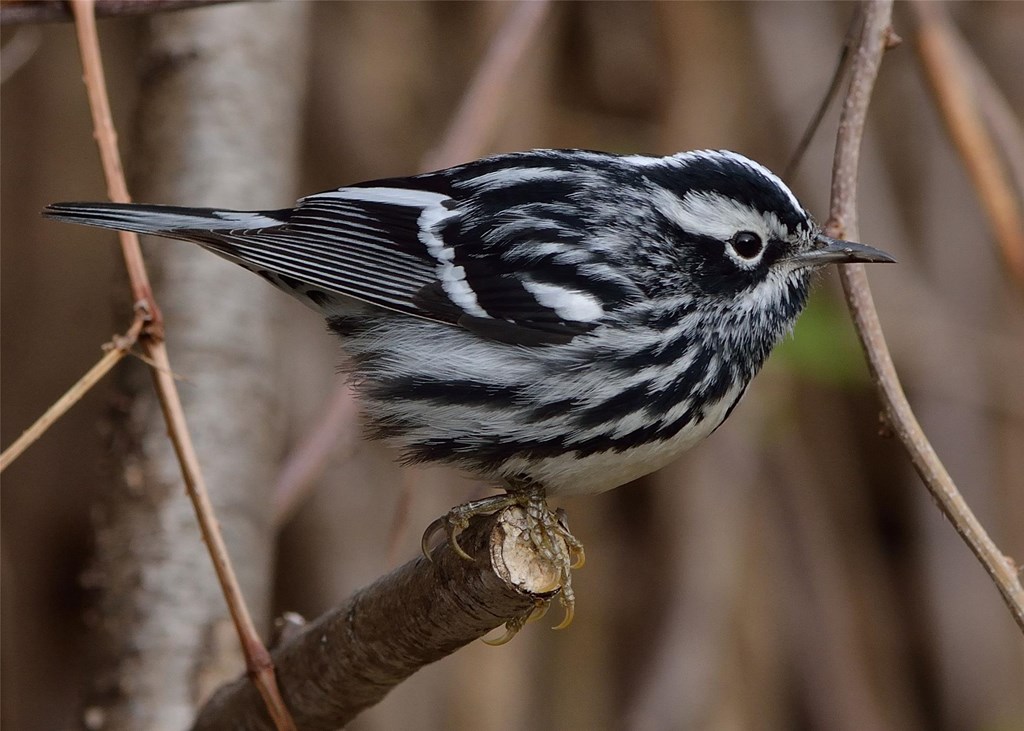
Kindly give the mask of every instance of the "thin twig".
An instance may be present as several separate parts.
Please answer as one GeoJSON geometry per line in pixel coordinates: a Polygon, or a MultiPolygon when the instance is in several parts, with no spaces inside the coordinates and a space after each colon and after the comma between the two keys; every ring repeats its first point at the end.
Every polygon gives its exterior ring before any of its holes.
{"type": "Polygon", "coordinates": [[[398,565],[399,551],[401,544],[401,539],[405,534],[405,529],[407,525],[413,501],[415,479],[409,479],[415,475],[410,468],[402,469],[399,493],[392,515],[392,519],[388,534],[388,548],[386,556],[386,565],[389,570],[398,565]]]}
{"type": "Polygon", "coordinates": [[[802,135],[790,159],[785,166],[782,176],[784,180],[791,180],[818,130],[827,112],[840,90],[844,79],[849,69],[852,56],[851,51],[860,33],[861,14],[855,12],[851,18],[838,60],[831,79],[830,85],[802,135]]]}
{"type": "Polygon", "coordinates": [[[0,455],[0,473],[35,442],[117,364],[124,356],[128,354],[137,341],[145,323],[142,313],[137,313],[132,325],[124,335],[113,338],[111,342],[104,346],[106,352],[104,356],[39,417],[27,430],[0,455]]]}
{"type": "Polygon", "coordinates": [[[994,140],[1001,152],[1018,196],[1024,198],[1024,126],[1012,107],[1005,94],[997,85],[988,71],[971,48],[961,36],[954,36],[958,52],[971,69],[972,84],[976,90],[980,109],[991,131],[994,140]]]}
{"type": "MultiPolygon", "coordinates": [[[[840,276],[854,323],[883,403],[889,424],[904,445],[917,471],[942,511],[982,564],[997,586],[1018,625],[1024,632],[1024,593],[1015,564],[995,546],[962,497],[928,440],[909,405],[894,367],[879,321],[863,265],[840,266],[840,276]]],[[[865,0],[860,7],[866,20],[853,65],[852,76],[841,116],[833,168],[830,215],[826,230],[830,236],[857,238],[856,185],[860,148],[870,97],[890,32],[892,0],[865,0]]]]}
{"type": "Polygon", "coordinates": [[[1024,198],[1024,126],[1002,90],[996,83],[991,74],[954,24],[949,22],[946,27],[949,40],[961,62],[967,67],[971,86],[975,91],[977,104],[1002,155],[1002,160],[1006,165],[1018,196],[1024,198]]]}
{"type": "MultiPolygon", "coordinates": [[[[120,236],[133,294],[137,303],[146,302],[145,310],[155,318],[142,332],[140,340],[156,367],[151,370],[170,438],[180,464],[187,491],[193,503],[203,538],[210,552],[215,571],[239,637],[249,674],[259,691],[277,728],[286,731],[294,731],[295,727],[278,689],[270,655],[260,640],[237,581],[212,507],[187,425],[159,324],[155,316],[157,310],[136,235],[122,232],[120,236]]],[[[71,5],[75,18],[86,87],[98,146],[111,200],[117,202],[129,201],[107,95],[92,0],[74,0],[71,5]]]]}
{"type": "Polygon", "coordinates": [[[1013,280],[1020,286],[1024,286],[1024,212],[1000,161],[996,147],[983,121],[967,64],[958,51],[947,9],[940,4],[917,0],[911,4],[917,19],[917,46],[918,54],[947,129],[968,172],[984,210],[1006,266],[1013,280]]]}
{"type": "Polygon", "coordinates": [[[499,124],[507,105],[501,101],[508,98],[507,92],[527,50],[536,37],[550,9],[549,0],[523,0],[510,10],[507,18],[498,30],[484,58],[478,67],[440,144],[424,156],[421,166],[425,171],[450,166],[478,156],[499,124]]]}
{"type": "Polygon", "coordinates": [[[280,528],[288,522],[304,501],[318,476],[322,473],[329,457],[338,447],[345,429],[356,429],[357,415],[355,396],[347,379],[334,388],[328,404],[315,426],[305,434],[299,444],[288,456],[279,473],[272,491],[272,512],[274,525],[280,528]]]}

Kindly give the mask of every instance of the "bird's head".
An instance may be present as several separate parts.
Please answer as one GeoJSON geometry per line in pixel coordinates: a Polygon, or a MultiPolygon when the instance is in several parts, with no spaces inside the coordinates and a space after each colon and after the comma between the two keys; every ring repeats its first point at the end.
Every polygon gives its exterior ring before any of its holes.
{"type": "Polygon", "coordinates": [[[873,247],[827,237],[784,182],[762,165],[734,152],[724,151],[685,152],[665,159],[668,164],[646,172],[657,183],[654,207],[673,230],[674,246],[691,295],[747,309],[777,308],[794,317],[806,300],[810,272],[830,263],[893,262],[893,257],[873,247]]]}

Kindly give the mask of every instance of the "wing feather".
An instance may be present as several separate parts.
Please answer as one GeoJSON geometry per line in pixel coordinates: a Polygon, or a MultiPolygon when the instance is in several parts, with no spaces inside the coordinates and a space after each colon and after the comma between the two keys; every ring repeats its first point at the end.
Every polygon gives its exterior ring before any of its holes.
{"type": "Polygon", "coordinates": [[[305,197],[280,227],[218,235],[228,244],[223,252],[316,287],[385,308],[464,327],[491,339],[530,346],[565,342],[595,327],[604,315],[635,292],[601,283],[599,292],[583,266],[596,261],[585,240],[586,233],[575,213],[579,206],[571,197],[592,174],[552,169],[548,157],[519,156],[514,169],[495,167],[492,159],[425,176],[374,181],[305,197]]]}

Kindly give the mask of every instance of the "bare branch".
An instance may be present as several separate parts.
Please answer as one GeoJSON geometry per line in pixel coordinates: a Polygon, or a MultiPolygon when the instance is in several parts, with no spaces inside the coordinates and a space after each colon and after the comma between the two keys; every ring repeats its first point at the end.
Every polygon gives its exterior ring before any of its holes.
{"type": "Polygon", "coordinates": [[[941,4],[917,0],[911,4],[918,22],[917,48],[919,57],[947,129],[970,176],[978,197],[985,211],[1007,269],[1018,286],[1024,286],[1024,218],[1019,201],[1000,161],[996,147],[983,121],[968,62],[959,51],[947,9],[941,4]]]}
{"type": "Polygon", "coordinates": [[[791,157],[783,171],[782,177],[786,180],[792,179],[832,103],[838,94],[851,64],[852,56],[851,51],[861,31],[860,24],[862,20],[860,13],[854,13],[852,17],[828,88],[818,107],[804,131],[791,157]]]}
{"type": "MultiPolygon", "coordinates": [[[[72,21],[74,17],[67,0],[4,0],[0,5],[0,25],[7,25],[72,21]]],[[[96,0],[95,7],[96,17],[106,17],[147,14],[190,9],[203,6],[231,2],[235,0],[96,0]]]]}
{"type": "MultiPolygon", "coordinates": [[[[906,449],[916,469],[942,511],[977,557],[998,587],[1017,624],[1024,630],[1024,593],[1015,564],[995,546],[962,497],[920,426],[905,396],[883,335],[863,265],[840,266],[840,275],[853,320],[864,349],[872,375],[880,394],[888,421],[906,449]]],[[[865,0],[860,7],[866,21],[853,63],[852,76],[841,116],[834,160],[830,215],[826,228],[828,235],[857,238],[856,185],[860,148],[869,102],[879,67],[891,33],[891,0],[865,0]]]]}
{"type": "Polygon", "coordinates": [[[501,100],[508,98],[507,92],[526,50],[530,47],[549,12],[548,0],[523,0],[510,9],[508,17],[499,29],[484,58],[476,71],[440,144],[425,156],[421,166],[425,171],[457,164],[478,156],[497,127],[505,107],[501,100]]]}
{"type": "Polygon", "coordinates": [[[954,35],[955,44],[960,55],[971,68],[973,84],[977,90],[979,106],[991,130],[994,140],[999,147],[1014,183],[1017,196],[1024,196],[1024,126],[1018,117],[1003,91],[999,88],[990,74],[964,39],[958,35],[954,35]]]}
{"type": "MultiPolygon", "coordinates": [[[[146,311],[154,318],[140,338],[155,366],[151,370],[170,438],[179,461],[188,494],[193,503],[201,530],[238,634],[249,671],[279,729],[295,729],[277,689],[270,655],[260,640],[236,579],[212,506],[188,429],[159,325],[156,306],[136,235],[121,231],[120,237],[134,299],[146,303],[146,311]]],[[[130,202],[124,177],[106,89],[92,0],[75,0],[70,7],[74,13],[86,85],[96,138],[111,199],[116,202],[130,202]]]]}
{"type": "MultiPolygon", "coordinates": [[[[391,689],[424,666],[446,656],[513,618],[520,618],[545,605],[558,590],[560,567],[541,556],[527,535],[525,511],[515,506],[483,519],[475,519],[458,540],[473,558],[470,562],[457,555],[446,541],[433,551],[431,560],[420,556],[350,597],[346,602],[306,625],[272,653],[280,675],[281,691],[299,727],[306,731],[330,730],[343,726],[363,710],[379,702],[391,689]]],[[[253,731],[273,728],[251,685],[242,678],[218,690],[200,713],[192,730],[243,728],[253,731]]]]}
{"type": "Polygon", "coordinates": [[[355,397],[348,382],[344,380],[334,388],[327,406],[317,422],[305,435],[287,457],[279,473],[272,491],[274,524],[279,527],[287,523],[305,500],[318,477],[323,471],[329,457],[348,436],[342,437],[346,429],[357,430],[356,405],[355,397]]]}

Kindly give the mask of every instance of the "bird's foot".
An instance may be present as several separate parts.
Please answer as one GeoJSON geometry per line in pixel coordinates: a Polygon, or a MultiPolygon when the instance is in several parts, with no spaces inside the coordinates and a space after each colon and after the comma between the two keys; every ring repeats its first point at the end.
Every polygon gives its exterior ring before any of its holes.
{"type": "MultiPolygon", "coordinates": [[[[442,531],[446,533],[449,545],[455,553],[468,560],[473,559],[458,543],[458,536],[475,516],[493,514],[512,506],[521,508],[525,517],[525,532],[537,555],[558,568],[560,584],[559,601],[564,611],[564,618],[554,629],[564,629],[570,625],[574,616],[575,599],[571,581],[571,571],[582,567],[585,562],[585,553],[581,542],[569,531],[565,512],[560,509],[554,512],[548,507],[543,490],[537,487],[479,499],[457,506],[430,524],[423,535],[421,545],[424,555],[430,557],[428,546],[435,534],[442,531]]],[[[511,639],[528,620],[539,618],[546,611],[550,600],[541,600],[538,605],[529,615],[511,620],[506,625],[506,634],[495,641],[485,641],[489,644],[503,644],[511,639]]]]}

